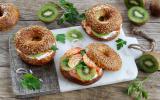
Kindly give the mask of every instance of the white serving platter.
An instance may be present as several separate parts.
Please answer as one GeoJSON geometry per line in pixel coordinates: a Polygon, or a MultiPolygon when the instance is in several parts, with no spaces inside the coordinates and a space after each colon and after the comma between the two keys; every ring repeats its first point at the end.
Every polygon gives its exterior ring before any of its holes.
{"type": "Polygon", "coordinates": [[[119,71],[115,72],[110,72],[104,71],[104,74],[100,80],[93,84],[92,85],[84,86],[73,83],[64,78],[60,72],[59,68],[60,58],[67,50],[73,47],[85,47],[90,43],[95,42],[99,42],[101,41],[97,41],[88,36],[82,28],[81,26],[75,26],[77,27],[72,27],[59,29],[51,30],[52,31],[54,35],[60,34],[64,34],[68,31],[72,29],[76,29],[80,31],[84,37],[82,41],[74,42],[74,43],[66,40],[66,42],[65,44],[58,42],[57,43],[57,47],[60,49],[58,50],[57,51],[54,59],[55,63],[56,70],[58,77],[58,81],[60,89],[60,92],[64,92],[69,91],[82,89],[87,88],[100,86],[105,85],[122,82],[133,80],[137,77],[138,73],[137,67],[135,63],[135,58],[142,54],[140,52],[134,50],[130,50],[127,48],[129,44],[135,43],[139,43],[138,42],[136,38],[126,37],[122,28],[121,27],[120,35],[115,39],[111,41],[107,42],[102,42],[106,44],[107,44],[117,52],[120,56],[122,60],[122,67],[119,71]],[[116,48],[116,44],[115,40],[117,40],[117,38],[121,38],[127,41],[127,45],[120,50],[118,51],[116,48]]]}

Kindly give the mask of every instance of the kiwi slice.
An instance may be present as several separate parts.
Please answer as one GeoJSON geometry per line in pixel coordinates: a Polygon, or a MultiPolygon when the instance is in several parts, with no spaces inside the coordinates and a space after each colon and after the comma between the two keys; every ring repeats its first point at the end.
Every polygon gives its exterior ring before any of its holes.
{"type": "Polygon", "coordinates": [[[140,25],[141,25],[147,22],[149,18],[149,14],[148,14],[147,10],[144,9],[144,8],[136,6],[137,7],[131,7],[133,8],[129,9],[128,14],[129,20],[135,24],[140,25]]]}
{"type": "Polygon", "coordinates": [[[92,32],[96,37],[100,37],[100,38],[108,35],[108,33],[98,33],[92,30],[92,32]]]}
{"type": "Polygon", "coordinates": [[[78,40],[82,40],[83,39],[83,35],[82,34],[79,30],[73,29],[71,30],[69,30],[66,35],[66,37],[69,41],[78,40]]]}
{"type": "Polygon", "coordinates": [[[136,63],[139,69],[145,72],[149,73],[153,73],[157,71],[159,67],[159,63],[157,58],[153,55],[149,53],[146,53],[144,54],[140,57],[137,59],[136,58],[136,63]]]}
{"type": "Polygon", "coordinates": [[[57,6],[55,6],[57,5],[51,2],[44,4],[40,9],[38,12],[38,17],[41,21],[46,22],[51,22],[55,20],[58,16],[59,15],[57,6]]]}
{"type": "Polygon", "coordinates": [[[60,66],[63,70],[68,71],[69,71],[73,69],[71,66],[70,68],[68,64],[69,60],[70,59],[62,57],[60,61],[60,66]]]}
{"type": "Polygon", "coordinates": [[[144,8],[145,6],[145,0],[124,0],[126,7],[129,9],[135,6],[139,6],[144,8]]]}
{"type": "Polygon", "coordinates": [[[96,69],[92,68],[93,69],[88,68],[87,66],[83,64],[79,64],[78,66],[77,64],[76,71],[77,73],[81,79],[81,80],[85,81],[89,81],[95,78],[97,74],[96,69]]]}

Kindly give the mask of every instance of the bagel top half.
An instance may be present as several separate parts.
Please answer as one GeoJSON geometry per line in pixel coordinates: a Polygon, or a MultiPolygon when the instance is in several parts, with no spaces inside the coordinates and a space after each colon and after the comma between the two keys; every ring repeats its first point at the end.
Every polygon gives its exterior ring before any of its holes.
{"type": "MultiPolygon", "coordinates": [[[[120,13],[117,9],[117,8],[114,7],[110,5],[106,4],[101,4],[103,5],[98,5],[94,6],[88,10],[87,10],[85,14],[86,18],[86,19],[82,21],[82,26],[86,31],[89,35],[93,35],[93,33],[100,34],[104,34],[102,35],[106,34],[109,35],[111,32],[114,34],[113,32],[117,31],[118,32],[119,32],[121,27],[122,21],[122,17],[120,13]]],[[[115,35],[111,36],[111,37],[116,37],[119,34],[116,34],[116,36],[115,35]]],[[[96,35],[94,35],[98,38],[102,38],[96,35]]],[[[109,39],[110,40],[113,38],[109,39]]]]}
{"type": "Polygon", "coordinates": [[[26,27],[19,30],[16,34],[14,39],[15,41],[16,50],[26,55],[33,55],[38,54],[44,52],[48,52],[46,51],[51,50],[51,48],[54,44],[55,46],[55,38],[53,36],[51,31],[44,27],[40,26],[28,26],[30,27],[26,27]]]}

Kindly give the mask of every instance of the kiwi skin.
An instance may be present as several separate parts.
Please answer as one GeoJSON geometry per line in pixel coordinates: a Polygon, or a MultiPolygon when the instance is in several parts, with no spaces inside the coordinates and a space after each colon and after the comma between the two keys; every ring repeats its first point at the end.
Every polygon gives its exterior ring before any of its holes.
{"type": "Polygon", "coordinates": [[[152,0],[150,6],[151,15],[152,15],[156,17],[160,17],[160,0],[152,0]]]}
{"type": "Polygon", "coordinates": [[[124,0],[124,2],[127,8],[129,9],[135,6],[139,6],[145,8],[146,2],[146,0],[132,0],[134,1],[140,4],[138,5],[129,4],[129,3],[131,0],[124,0]]]}
{"type": "Polygon", "coordinates": [[[147,10],[141,7],[136,6],[131,8],[128,10],[128,17],[130,21],[134,24],[139,26],[144,24],[148,21],[150,17],[149,18],[149,14],[147,10]],[[144,20],[140,22],[139,20],[139,22],[134,20],[133,16],[132,18],[133,15],[130,15],[134,12],[131,10],[135,10],[133,9],[143,10],[144,12],[142,13],[145,13],[145,17],[147,18],[141,20],[144,20]]]}

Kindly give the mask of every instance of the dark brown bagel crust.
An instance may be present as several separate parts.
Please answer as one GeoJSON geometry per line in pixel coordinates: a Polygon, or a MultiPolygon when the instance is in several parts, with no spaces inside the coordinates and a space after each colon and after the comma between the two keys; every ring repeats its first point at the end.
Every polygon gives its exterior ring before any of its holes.
{"type": "Polygon", "coordinates": [[[89,85],[94,83],[99,80],[102,76],[103,74],[103,70],[100,75],[97,75],[99,76],[90,81],[83,81],[71,76],[69,73],[69,71],[66,71],[62,69],[61,68],[60,66],[60,70],[63,76],[67,79],[71,81],[80,85],[89,85]]]}
{"type": "Polygon", "coordinates": [[[23,53],[27,55],[31,55],[36,54],[47,51],[48,50],[50,50],[52,45],[56,43],[55,42],[54,36],[53,36],[51,31],[44,27],[40,26],[28,26],[30,27],[26,27],[21,29],[16,33],[15,37],[15,41],[16,49],[17,49],[23,53]],[[37,36],[41,38],[41,40],[39,41],[34,41],[32,40],[34,36],[35,37],[37,36]]]}
{"type": "Polygon", "coordinates": [[[81,24],[83,29],[86,31],[87,35],[88,35],[94,39],[98,40],[99,41],[110,41],[116,38],[120,33],[120,27],[117,31],[117,34],[115,34],[112,36],[105,39],[104,38],[100,38],[96,36],[91,32],[93,31],[90,31],[91,28],[90,26],[88,26],[87,25],[86,20],[83,20],[81,24]],[[86,27],[89,27],[90,28],[88,31],[88,28],[86,27]]]}
{"type": "Polygon", "coordinates": [[[0,32],[2,30],[6,30],[10,28],[16,24],[19,19],[19,15],[20,16],[18,8],[13,4],[11,3],[0,3],[0,11],[2,14],[2,16],[0,16],[0,32]]]}
{"type": "Polygon", "coordinates": [[[33,65],[38,65],[36,66],[41,65],[43,65],[49,63],[52,59],[53,61],[53,58],[55,54],[55,52],[54,52],[50,55],[47,57],[40,59],[41,60],[35,59],[29,58],[29,57],[22,53],[18,52],[18,54],[25,63],[33,65]]]}
{"type": "Polygon", "coordinates": [[[91,8],[90,9],[86,11],[85,16],[86,14],[86,20],[89,25],[90,25],[91,29],[98,33],[109,33],[115,30],[118,30],[120,27],[122,23],[122,17],[119,11],[114,7],[110,5],[106,4],[101,4],[103,5],[96,5],[91,8]],[[102,16],[108,17],[107,18],[107,20],[103,21],[101,21],[98,19],[102,16]]]}

